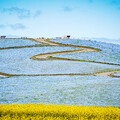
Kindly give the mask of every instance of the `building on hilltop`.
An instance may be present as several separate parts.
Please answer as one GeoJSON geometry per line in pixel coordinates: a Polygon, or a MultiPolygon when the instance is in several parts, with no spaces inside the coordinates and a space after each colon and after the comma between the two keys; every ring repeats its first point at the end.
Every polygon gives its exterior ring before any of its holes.
{"type": "Polygon", "coordinates": [[[21,39],[27,39],[27,37],[21,37],[21,39]]]}
{"type": "Polygon", "coordinates": [[[70,39],[70,35],[67,35],[67,38],[70,39]]]}
{"type": "Polygon", "coordinates": [[[0,39],[5,39],[7,37],[5,36],[0,36],[0,39]]]}
{"type": "Polygon", "coordinates": [[[70,39],[70,35],[66,35],[68,36],[64,36],[64,39],[70,39]]]}
{"type": "Polygon", "coordinates": [[[62,39],[62,37],[56,37],[56,39],[62,39]]]}

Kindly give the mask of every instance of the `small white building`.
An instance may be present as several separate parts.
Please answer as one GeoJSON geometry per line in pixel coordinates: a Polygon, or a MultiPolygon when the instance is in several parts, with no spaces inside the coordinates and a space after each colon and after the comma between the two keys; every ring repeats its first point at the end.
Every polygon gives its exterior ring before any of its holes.
{"type": "Polygon", "coordinates": [[[27,37],[21,37],[21,39],[27,39],[27,37]]]}
{"type": "Polygon", "coordinates": [[[64,36],[64,39],[70,39],[70,35],[66,35],[68,36],[64,36]]]}
{"type": "Polygon", "coordinates": [[[62,39],[62,37],[56,37],[56,39],[62,39]]]}

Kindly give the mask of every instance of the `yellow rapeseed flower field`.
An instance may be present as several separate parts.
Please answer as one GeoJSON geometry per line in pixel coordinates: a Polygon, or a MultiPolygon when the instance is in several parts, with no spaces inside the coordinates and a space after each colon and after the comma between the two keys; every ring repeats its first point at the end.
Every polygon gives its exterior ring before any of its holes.
{"type": "Polygon", "coordinates": [[[89,120],[111,120],[115,119],[116,120],[120,120],[120,108],[114,107],[93,107],[79,106],[75,106],[57,105],[53,105],[35,104],[13,104],[11,105],[0,105],[0,120],[17,120],[15,119],[22,120],[89,120]]]}

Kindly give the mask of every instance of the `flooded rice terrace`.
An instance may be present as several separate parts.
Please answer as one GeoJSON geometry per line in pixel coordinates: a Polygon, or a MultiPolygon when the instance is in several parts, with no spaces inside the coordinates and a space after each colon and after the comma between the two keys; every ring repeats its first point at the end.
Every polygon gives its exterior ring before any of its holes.
{"type": "MultiPolygon", "coordinates": [[[[42,60],[32,59],[33,56],[41,54],[57,52],[65,51],[69,51],[80,50],[80,48],[61,45],[59,46],[47,46],[37,42],[29,40],[17,39],[8,39],[2,40],[1,38],[0,43],[0,73],[8,74],[10,76],[0,76],[0,104],[8,104],[17,103],[22,104],[33,103],[56,104],[71,105],[94,106],[115,106],[120,107],[120,78],[104,77],[94,76],[95,73],[98,73],[119,70],[120,68],[120,45],[93,41],[71,40],[73,39],[67,40],[50,40],[56,42],[73,45],[86,46],[101,49],[101,51],[97,52],[73,53],[51,55],[52,57],[72,59],[83,60],[81,61],[68,60],[58,59],[54,59],[42,60]],[[19,48],[19,46],[30,46],[32,47],[19,48]],[[101,64],[100,62],[105,62],[106,64],[101,64]],[[98,63],[90,62],[88,61],[94,61],[98,63]],[[36,47],[34,45],[40,45],[36,47]],[[113,63],[109,64],[106,63],[113,63]]],[[[114,74],[119,77],[120,73],[114,74]]]]}

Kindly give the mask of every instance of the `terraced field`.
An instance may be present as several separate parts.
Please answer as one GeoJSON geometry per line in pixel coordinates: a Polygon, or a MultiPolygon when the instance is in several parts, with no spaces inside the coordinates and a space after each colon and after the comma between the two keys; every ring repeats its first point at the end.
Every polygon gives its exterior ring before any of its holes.
{"type": "Polygon", "coordinates": [[[32,39],[32,41],[28,40],[14,39],[8,39],[4,40],[0,40],[0,104],[11,104],[15,103],[20,104],[36,103],[66,105],[92,106],[103,106],[120,107],[120,100],[119,96],[120,96],[119,90],[120,86],[120,54],[119,56],[120,49],[120,45],[98,42],[94,41],[72,40],[56,40],[32,39]]]}

